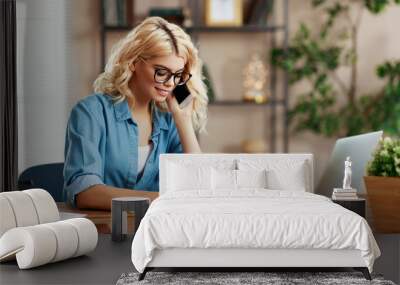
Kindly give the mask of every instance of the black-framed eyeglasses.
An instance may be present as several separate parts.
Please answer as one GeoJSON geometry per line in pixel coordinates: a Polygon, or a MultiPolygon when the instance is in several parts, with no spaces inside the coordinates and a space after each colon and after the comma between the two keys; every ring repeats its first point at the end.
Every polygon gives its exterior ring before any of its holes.
{"type": "MultiPolygon", "coordinates": [[[[174,73],[170,70],[168,68],[160,67],[153,67],[154,69],[154,79],[156,83],[165,83],[169,81],[172,76],[173,78],[174,84],[177,85],[182,85],[188,82],[192,76],[193,75],[188,72],[184,71],[179,71],[175,73],[174,73]]],[[[147,64],[148,64],[143,58],[142,60],[147,64]]]]}

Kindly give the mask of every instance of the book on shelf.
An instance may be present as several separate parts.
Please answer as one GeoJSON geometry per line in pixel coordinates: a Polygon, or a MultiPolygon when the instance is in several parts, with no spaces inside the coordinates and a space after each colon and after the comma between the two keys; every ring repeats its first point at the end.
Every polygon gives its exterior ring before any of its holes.
{"type": "Polygon", "coordinates": [[[358,198],[358,197],[357,193],[332,193],[332,199],[335,200],[357,200],[358,198]]]}
{"type": "Polygon", "coordinates": [[[118,26],[117,11],[116,1],[114,0],[103,0],[102,2],[103,8],[104,22],[106,26],[118,26]]]}
{"type": "Polygon", "coordinates": [[[103,9],[104,17],[104,22],[106,26],[129,26],[133,24],[133,0],[102,0],[103,9]]]}
{"type": "Polygon", "coordinates": [[[245,20],[245,24],[252,25],[263,26],[267,24],[267,19],[269,14],[272,13],[273,5],[273,1],[271,0],[249,0],[247,4],[246,2],[245,20]]]}
{"type": "Polygon", "coordinates": [[[358,194],[355,194],[351,196],[344,196],[333,194],[332,195],[332,199],[335,200],[356,200],[360,198],[356,195],[358,194]]]}
{"type": "Polygon", "coordinates": [[[149,11],[149,16],[156,16],[161,17],[168,21],[176,24],[180,26],[183,26],[184,18],[183,8],[181,7],[169,7],[171,8],[163,7],[151,7],[149,11]]]}
{"type": "Polygon", "coordinates": [[[357,189],[353,188],[349,189],[338,188],[334,188],[333,192],[336,193],[357,193],[357,189]]]}
{"type": "Polygon", "coordinates": [[[351,189],[334,188],[332,195],[332,199],[337,200],[345,200],[358,199],[357,190],[353,188],[351,189]]]}
{"type": "Polygon", "coordinates": [[[357,197],[357,194],[355,193],[334,193],[331,195],[335,195],[337,197],[357,197]]]}

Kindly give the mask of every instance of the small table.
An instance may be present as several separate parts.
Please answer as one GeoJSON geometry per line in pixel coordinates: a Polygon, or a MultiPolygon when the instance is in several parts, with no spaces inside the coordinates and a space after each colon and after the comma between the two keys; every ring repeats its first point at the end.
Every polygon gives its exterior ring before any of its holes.
{"type": "Polygon", "coordinates": [[[112,205],[111,209],[112,217],[112,241],[120,241],[124,240],[127,236],[123,233],[123,229],[127,227],[127,222],[124,216],[124,212],[133,211],[135,216],[135,233],[138,228],[140,223],[146,212],[150,204],[150,199],[142,197],[120,197],[112,199],[112,205]]]}
{"type": "Polygon", "coordinates": [[[333,202],[338,204],[347,209],[356,213],[362,217],[365,218],[366,200],[363,198],[359,198],[355,199],[332,199],[333,202]]]}

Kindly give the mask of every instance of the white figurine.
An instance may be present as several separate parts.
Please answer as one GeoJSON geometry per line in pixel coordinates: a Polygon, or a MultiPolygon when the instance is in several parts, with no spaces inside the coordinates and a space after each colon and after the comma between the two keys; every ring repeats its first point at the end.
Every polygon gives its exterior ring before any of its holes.
{"type": "Polygon", "coordinates": [[[343,189],[352,189],[351,184],[352,171],[351,168],[352,162],[350,158],[351,157],[347,157],[345,163],[344,177],[343,182],[343,189]]]}

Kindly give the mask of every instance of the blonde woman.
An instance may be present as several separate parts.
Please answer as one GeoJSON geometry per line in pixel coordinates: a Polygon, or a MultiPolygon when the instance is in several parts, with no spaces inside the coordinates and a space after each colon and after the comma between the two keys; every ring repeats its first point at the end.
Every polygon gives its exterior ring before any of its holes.
{"type": "Polygon", "coordinates": [[[65,150],[64,183],[64,193],[68,201],[79,208],[110,209],[111,198],[123,196],[140,196],[152,199],[158,198],[159,180],[159,154],[164,153],[200,153],[201,149],[194,133],[204,129],[206,121],[207,93],[201,77],[201,64],[198,53],[190,38],[181,28],[158,17],[149,17],[133,30],[114,47],[104,71],[94,82],[94,94],[83,99],[72,109],[67,128],[65,150]],[[186,83],[193,97],[191,103],[181,109],[171,92],[176,86],[186,83]]]}

